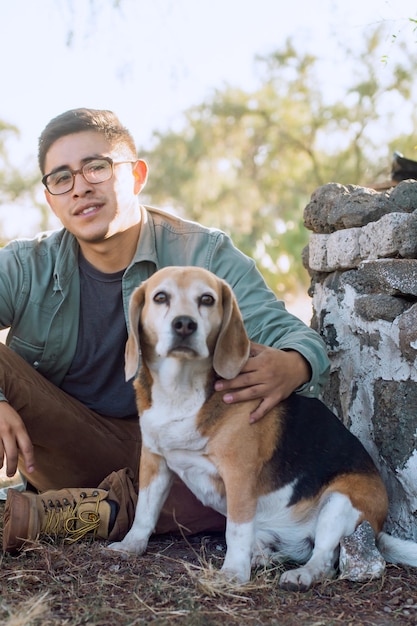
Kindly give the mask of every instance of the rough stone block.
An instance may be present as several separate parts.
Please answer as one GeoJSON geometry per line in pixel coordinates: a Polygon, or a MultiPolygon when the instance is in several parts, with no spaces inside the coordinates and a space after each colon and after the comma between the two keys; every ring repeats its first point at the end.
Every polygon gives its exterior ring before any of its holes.
{"type": "Polygon", "coordinates": [[[374,259],[386,257],[392,257],[399,254],[399,250],[403,245],[402,235],[404,231],[402,228],[399,235],[399,228],[405,223],[410,222],[410,215],[402,213],[391,213],[384,216],[377,221],[366,225],[362,228],[359,240],[361,259],[374,259]]]}
{"type": "Polygon", "coordinates": [[[392,295],[400,295],[417,297],[417,260],[413,259],[380,259],[373,261],[363,261],[358,268],[358,273],[357,280],[363,284],[366,282],[370,293],[380,292],[392,295]]]}
{"type": "Polygon", "coordinates": [[[385,570],[386,563],[375,544],[374,533],[369,523],[366,521],[359,525],[355,532],[351,535],[342,539],[341,544],[339,562],[340,578],[360,582],[382,577],[385,570]]]}
{"type": "Polygon", "coordinates": [[[417,258],[417,212],[407,216],[407,219],[401,224],[400,224],[396,230],[396,237],[399,255],[404,258],[417,258]]]}
{"type": "Polygon", "coordinates": [[[414,304],[409,310],[403,313],[399,319],[399,343],[401,352],[407,360],[414,364],[417,356],[417,304],[414,304]]]}
{"type": "Polygon", "coordinates": [[[395,205],[397,209],[406,212],[412,212],[417,209],[417,182],[408,180],[401,182],[389,192],[390,199],[395,205]]]}
{"type": "Polygon", "coordinates": [[[339,392],[340,388],[340,374],[338,370],[330,373],[328,382],[323,390],[322,397],[323,402],[339,417],[342,419],[343,413],[339,392]]]}
{"type": "Polygon", "coordinates": [[[356,227],[362,227],[371,222],[376,221],[384,215],[395,211],[395,206],[386,193],[377,192],[371,189],[358,187],[351,194],[341,196],[336,203],[334,207],[329,213],[328,220],[330,226],[336,230],[356,227]]]}
{"type": "Polygon", "coordinates": [[[347,187],[337,183],[329,183],[316,189],[312,195],[309,204],[305,207],[304,214],[304,224],[306,228],[316,233],[327,234],[334,231],[335,227],[330,227],[328,221],[328,215],[333,208],[337,199],[341,196],[349,195],[351,187],[347,187]]]}
{"type": "Polygon", "coordinates": [[[385,461],[394,471],[398,468],[402,468],[416,448],[417,418],[416,410],[417,402],[417,383],[411,380],[399,381],[377,379],[374,384],[373,394],[374,398],[374,414],[372,419],[375,442],[385,461]]]}
{"type": "Polygon", "coordinates": [[[309,269],[313,271],[323,272],[327,272],[331,271],[327,263],[327,243],[329,235],[321,234],[313,234],[310,238],[308,251],[309,257],[309,269]]]}
{"type": "Polygon", "coordinates": [[[327,266],[333,271],[339,269],[350,269],[358,266],[361,261],[359,240],[361,229],[357,228],[351,228],[333,233],[328,237],[327,246],[327,266]]]}
{"type": "Polygon", "coordinates": [[[359,315],[364,321],[375,321],[379,320],[392,321],[403,313],[410,307],[410,303],[400,298],[383,294],[371,294],[369,295],[360,295],[355,299],[354,306],[355,313],[359,315]]]}

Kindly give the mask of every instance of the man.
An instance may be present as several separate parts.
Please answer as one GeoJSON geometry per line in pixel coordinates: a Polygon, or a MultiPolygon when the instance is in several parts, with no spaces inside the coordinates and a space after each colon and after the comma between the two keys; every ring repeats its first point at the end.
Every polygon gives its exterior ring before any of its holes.
{"type": "MultiPolygon", "coordinates": [[[[147,180],[147,164],[138,158],[133,138],[112,112],[76,108],[57,117],[46,126],[39,140],[39,161],[47,202],[62,224],[64,229],[29,240],[17,240],[0,250],[0,328],[10,328],[6,346],[0,347],[0,459],[5,459],[8,477],[13,475],[18,467],[34,490],[22,493],[9,489],[5,510],[3,549],[12,552],[41,533],[67,534],[75,539],[90,531],[101,537],[115,540],[125,534],[133,519],[137,487],[140,438],[133,386],[124,380],[124,347],[127,337],[127,310],[131,291],[160,267],[171,265],[195,265],[205,267],[226,280],[235,291],[252,344],[252,355],[235,380],[217,382],[227,404],[254,398],[260,401],[250,420],[260,420],[270,408],[294,391],[316,397],[329,369],[324,346],[316,333],[290,314],[266,286],[253,261],[238,251],[224,233],[178,218],[152,208],[140,206],[137,197],[147,180]]],[[[180,524],[190,532],[222,528],[223,518],[199,504],[179,480],[171,491],[156,532],[174,531],[180,524]]]]}

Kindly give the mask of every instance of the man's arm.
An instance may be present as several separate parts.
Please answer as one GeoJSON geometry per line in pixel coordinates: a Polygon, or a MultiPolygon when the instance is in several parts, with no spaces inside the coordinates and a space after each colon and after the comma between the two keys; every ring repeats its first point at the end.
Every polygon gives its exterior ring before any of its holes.
{"type": "Polygon", "coordinates": [[[235,248],[229,238],[224,235],[218,239],[218,246],[212,257],[212,265],[210,269],[223,278],[230,284],[238,301],[248,334],[252,342],[252,349],[250,357],[239,375],[233,380],[217,382],[216,389],[226,392],[224,398],[225,402],[230,403],[251,399],[259,399],[259,405],[251,416],[251,421],[256,421],[265,415],[270,409],[295,391],[306,396],[317,397],[328,376],[329,364],[324,343],[318,333],[286,310],[283,302],[278,300],[273,292],[268,287],[255,265],[254,261],[235,248]]]}

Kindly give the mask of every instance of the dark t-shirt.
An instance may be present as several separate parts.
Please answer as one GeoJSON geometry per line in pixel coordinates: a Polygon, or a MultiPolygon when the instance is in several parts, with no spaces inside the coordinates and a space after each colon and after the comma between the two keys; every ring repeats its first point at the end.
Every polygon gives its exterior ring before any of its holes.
{"type": "Polygon", "coordinates": [[[122,278],[124,271],[109,274],[100,272],[89,263],[80,255],[79,259],[80,281],[80,318],[76,351],[70,368],[61,386],[63,390],[100,414],[113,417],[127,417],[137,414],[132,380],[126,382],[124,376],[124,353],[127,336],[122,297],[122,278]]]}

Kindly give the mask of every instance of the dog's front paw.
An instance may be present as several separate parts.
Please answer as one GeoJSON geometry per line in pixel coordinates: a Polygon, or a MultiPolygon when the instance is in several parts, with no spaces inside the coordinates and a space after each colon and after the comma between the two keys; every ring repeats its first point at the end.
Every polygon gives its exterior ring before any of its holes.
{"type": "Polygon", "coordinates": [[[296,569],[290,570],[283,573],[280,578],[279,585],[281,588],[290,591],[306,591],[310,588],[314,581],[312,576],[310,572],[307,568],[302,567],[296,569]]]}
{"type": "Polygon", "coordinates": [[[148,540],[130,540],[126,538],[120,542],[114,542],[108,545],[107,548],[113,551],[123,553],[126,555],[132,554],[137,556],[141,555],[147,550],[148,540]]]}
{"type": "Polygon", "coordinates": [[[335,578],[336,572],[330,561],[326,563],[314,564],[309,563],[302,567],[287,571],[282,574],[279,583],[281,588],[292,591],[307,591],[313,584],[335,578]]]}
{"type": "Polygon", "coordinates": [[[220,569],[219,573],[222,579],[229,583],[234,584],[244,584],[250,581],[250,568],[249,571],[233,569],[229,567],[224,567],[224,566],[220,569]]]}

